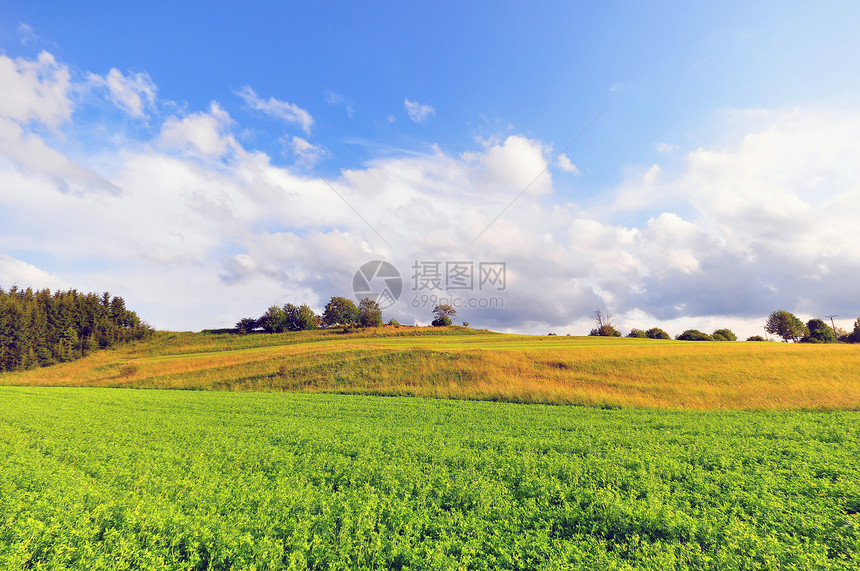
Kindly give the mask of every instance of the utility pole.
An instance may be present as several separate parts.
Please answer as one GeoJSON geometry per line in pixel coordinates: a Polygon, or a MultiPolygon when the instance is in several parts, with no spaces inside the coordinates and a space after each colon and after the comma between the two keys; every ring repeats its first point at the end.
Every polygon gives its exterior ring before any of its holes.
{"type": "Polygon", "coordinates": [[[833,319],[834,318],[838,316],[839,315],[827,315],[829,316],[825,316],[825,317],[830,319],[834,333],[834,335],[838,337],[838,336],[833,319]]]}

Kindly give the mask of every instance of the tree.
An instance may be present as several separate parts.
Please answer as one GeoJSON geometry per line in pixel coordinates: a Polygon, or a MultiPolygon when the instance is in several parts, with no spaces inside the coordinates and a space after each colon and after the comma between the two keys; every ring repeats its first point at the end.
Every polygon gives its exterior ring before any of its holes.
{"type": "Polygon", "coordinates": [[[592,313],[591,318],[595,323],[596,327],[591,330],[589,334],[591,336],[601,336],[620,337],[621,333],[615,328],[614,317],[610,312],[603,313],[600,309],[597,309],[592,313]]]}
{"type": "Polygon", "coordinates": [[[713,338],[709,335],[695,329],[689,329],[676,336],[676,340],[689,341],[713,341],[713,338]]]}
{"type": "Polygon", "coordinates": [[[765,327],[766,332],[779,336],[786,342],[791,341],[796,342],[804,337],[808,334],[808,330],[804,324],[793,314],[787,311],[782,310],[772,311],[766,322],[765,327]]]}
{"type": "Polygon", "coordinates": [[[855,322],[854,327],[852,332],[844,335],[838,339],[848,343],[860,343],[860,317],[855,322]]]}
{"type": "Polygon", "coordinates": [[[434,326],[448,326],[452,324],[452,319],[457,314],[456,310],[447,304],[439,304],[434,307],[433,312],[435,317],[431,324],[434,326]]]}
{"type": "Polygon", "coordinates": [[[646,332],[640,329],[634,328],[628,333],[627,337],[630,338],[647,338],[646,333],[646,332]]]}
{"type": "Polygon", "coordinates": [[[379,327],[383,325],[382,316],[382,312],[377,302],[368,297],[361,300],[359,306],[359,315],[358,322],[361,327],[379,327]]]}
{"type": "Polygon", "coordinates": [[[715,341],[737,341],[737,337],[731,330],[727,329],[716,329],[712,334],[712,339],[715,341]]]}
{"type": "Polygon", "coordinates": [[[286,313],[283,308],[273,305],[268,308],[266,312],[258,321],[260,326],[267,333],[281,333],[287,331],[288,327],[286,313]]]}
{"type": "Polygon", "coordinates": [[[648,338],[655,339],[660,339],[667,340],[672,339],[667,332],[659,328],[655,328],[648,329],[645,333],[648,338]]]}
{"type": "Polygon", "coordinates": [[[808,321],[806,325],[808,333],[801,341],[805,342],[835,343],[837,339],[832,327],[820,319],[812,319],[808,321]]]}
{"type": "Polygon", "coordinates": [[[753,342],[762,342],[766,341],[763,337],[759,335],[754,335],[756,336],[752,336],[748,337],[746,341],[753,342]]]}
{"type": "Polygon", "coordinates": [[[353,325],[357,324],[359,314],[359,310],[351,300],[343,297],[332,297],[324,309],[323,318],[323,323],[329,327],[340,325],[353,325]]]}
{"type": "Polygon", "coordinates": [[[241,318],[236,324],[235,329],[241,334],[245,334],[251,332],[259,327],[259,320],[254,318],[241,318]]]}
{"type": "Polygon", "coordinates": [[[288,303],[283,308],[286,316],[287,330],[294,331],[311,330],[317,328],[317,317],[311,308],[305,304],[298,306],[288,303]]]}

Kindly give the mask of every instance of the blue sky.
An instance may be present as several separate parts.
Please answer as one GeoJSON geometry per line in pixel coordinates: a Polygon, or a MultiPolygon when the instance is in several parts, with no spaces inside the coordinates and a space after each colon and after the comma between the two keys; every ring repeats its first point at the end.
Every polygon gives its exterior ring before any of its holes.
{"type": "MultiPolygon", "coordinates": [[[[475,325],[515,331],[585,333],[590,312],[599,306],[616,314],[622,327],[663,325],[672,331],[733,325],[741,334],[757,334],[767,312],[784,307],[806,319],[836,312],[847,328],[860,313],[847,284],[858,277],[856,168],[860,40],[854,28],[860,9],[853,3],[728,3],[636,2],[452,3],[208,3],[206,10],[157,2],[139,5],[6,2],[0,8],[0,55],[6,88],[0,95],[4,142],[0,139],[0,284],[115,291],[159,328],[183,329],[226,326],[271,304],[306,301],[319,310],[330,295],[345,293],[359,264],[372,259],[391,260],[407,278],[414,260],[506,261],[509,277],[502,310],[462,309],[462,317],[475,325]],[[466,246],[512,200],[515,204],[471,247],[466,246]],[[559,153],[590,123],[590,127],[554,162],[559,153]]],[[[430,312],[412,297],[385,311],[403,322],[427,322],[430,312]]]]}

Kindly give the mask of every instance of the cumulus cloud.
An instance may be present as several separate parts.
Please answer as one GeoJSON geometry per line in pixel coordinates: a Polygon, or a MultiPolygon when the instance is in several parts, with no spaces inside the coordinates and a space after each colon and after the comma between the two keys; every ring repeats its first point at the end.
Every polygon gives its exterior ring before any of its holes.
{"type": "Polygon", "coordinates": [[[572,173],[576,175],[581,174],[577,166],[571,162],[569,158],[564,154],[560,154],[556,161],[558,165],[563,171],[572,173]]]}
{"type": "Polygon", "coordinates": [[[435,109],[431,106],[426,104],[422,104],[416,101],[411,101],[407,98],[404,102],[405,109],[409,117],[413,122],[420,123],[424,123],[430,116],[435,114],[435,109]]]}
{"type": "Polygon", "coordinates": [[[38,121],[54,129],[70,118],[73,106],[68,94],[70,86],[70,74],[67,67],[59,64],[50,53],[42,51],[35,60],[20,58],[14,60],[4,55],[0,55],[0,82],[3,86],[3,95],[0,99],[0,115],[22,124],[31,121],[38,121]]]}
{"type": "Polygon", "coordinates": [[[313,166],[328,155],[327,151],[323,147],[315,145],[304,139],[294,135],[289,142],[292,151],[299,155],[297,162],[305,163],[313,166]]]}
{"type": "Polygon", "coordinates": [[[37,284],[41,288],[55,288],[60,286],[60,282],[58,278],[48,272],[44,271],[33,265],[0,252],[0,287],[8,288],[16,284],[21,288],[29,287],[33,284],[37,284]]]}
{"type": "Polygon", "coordinates": [[[220,157],[239,147],[233,135],[227,131],[233,122],[228,113],[216,102],[211,102],[209,112],[194,113],[182,118],[170,117],[164,123],[161,130],[159,141],[162,145],[168,148],[185,150],[204,155],[220,157]]]}
{"type": "Polygon", "coordinates": [[[485,150],[464,152],[461,156],[470,166],[470,177],[475,189],[492,194],[527,191],[536,194],[546,194],[552,192],[552,178],[550,173],[546,172],[549,164],[546,155],[546,150],[540,142],[518,135],[510,135],[502,143],[490,144],[485,150]]]}
{"type": "MultiPolygon", "coordinates": [[[[0,100],[0,243],[20,249],[0,251],[0,279],[41,288],[61,282],[96,291],[107,289],[123,296],[158,327],[179,329],[228,326],[272,303],[308,302],[319,311],[329,296],[349,294],[356,267],[369,260],[387,259],[400,269],[407,287],[400,302],[386,313],[403,322],[428,322],[431,308],[422,306],[420,294],[501,297],[504,309],[463,309],[461,317],[475,324],[500,329],[583,333],[591,327],[587,317],[597,306],[619,315],[623,326],[701,327],[731,326],[742,336],[761,332],[756,324],[772,309],[787,308],[807,318],[824,314],[857,314],[855,285],[860,274],[860,187],[855,157],[860,153],[860,112],[806,109],[758,114],[744,135],[728,146],[705,145],[687,154],[681,165],[641,167],[618,186],[581,202],[555,198],[548,144],[519,134],[486,142],[458,155],[429,145],[426,152],[389,153],[330,180],[337,193],[316,177],[292,166],[280,166],[265,152],[243,147],[233,132],[238,128],[222,105],[165,119],[156,138],[131,148],[107,147],[86,171],[62,151],[50,149],[33,130],[32,121],[72,129],[66,70],[47,55],[29,61],[0,57],[3,85],[26,97],[0,100]],[[416,261],[505,262],[507,281],[504,291],[446,292],[412,291],[412,268],[416,261]],[[56,193],[57,179],[75,180],[81,188],[106,180],[118,190],[112,194],[56,193]],[[17,251],[36,252],[45,259],[63,259],[63,264],[38,263],[17,251]],[[525,188],[513,207],[494,219],[525,188]]],[[[309,141],[296,136],[289,141],[304,153],[320,152],[309,141]]]]}
{"type": "Polygon", "coordinates": [[[302,128],[305,133],[309,134],[314,121],[310,113],[294,104],[271,97],[266,100],[260,99],[254,90],[249,86],[245,86],[238,91],[238,94],[250,108],[260,111],[272,117],[291,123],[297,124],[302,128]]]}
{"type": "Polygon", "coordinates": [[[114,104],[133,118],[147,118],[147,109],[153,108],[156,98],[156,87],[147,73],[141,73],[124,75],[117,69],[113,67],[106,76],[89,73],[88,80],[93,87],[106,87],[110,99],[114,104]]]}

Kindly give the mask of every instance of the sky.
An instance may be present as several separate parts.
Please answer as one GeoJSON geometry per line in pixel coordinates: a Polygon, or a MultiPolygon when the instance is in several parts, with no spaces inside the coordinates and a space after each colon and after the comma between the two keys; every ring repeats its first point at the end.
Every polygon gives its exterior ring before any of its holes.
{"type": "Polygon", "coordinates": [[[208,2],[205,8],[156,1],[127,6],[112,2],[6,2],[0,8],[0,286],[110,291],[157,329],[186,330],[228,327],[273,305],[306,303],[320,313],[331,296],[353,297],[355,288],[383,296],[384,318],[427,325],[434,304],[447,301],[470,326],[525,333],[587,334],[595,308],[612,314],[620,331],[659,326],[674,335],[686,329],[732,328],[740,337],[759,334],[769,312],[783,308],[806,320],[836,314],[835,325],[850,329],[860,313],[860,65],[860,5],[853,2],[433,2],[208,2]]]}

